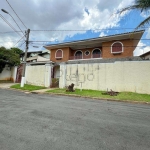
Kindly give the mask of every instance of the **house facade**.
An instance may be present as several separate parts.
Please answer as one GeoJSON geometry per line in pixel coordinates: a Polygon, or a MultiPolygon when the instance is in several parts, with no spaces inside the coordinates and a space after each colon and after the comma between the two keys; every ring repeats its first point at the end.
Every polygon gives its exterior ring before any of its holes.
{"type": "Polygon", "coordinates": [[[51,51],[50,61],[57,63],[72,61],[79,60],[103,59],[114,58],[118,58],[133,57],[133,52],[135,49],[144,32],[143,30],[140,31],[132,32],[102,37],[84,40],[77,41],[65,43],[43,46],[47,49],[51,51]]]}
{"type": "Polygon", "coordinates": [[[135,49],[144,32],[145,31],[138,31],[134,32],[127,33],[92,39],[71,42],[45,46],[51,53],[49,61],[45,63],[41,62],[30,62],[26,67],[26,83],[29,84],[38,85],[48,87],[56,87],[63,88],[73,83],[75,84],[75,89],[87,89],[104,91],[112,89],[112,90],[120,92],[125,91],[129,92],[134,92],[146,94],[150,94],[150,84],[148,84],[150,79],[150,74],[149,70],[150,66],[150,61],[144,60],[140,57],[133,57],[133,52],[135,49]]]}
{"type": "Polygon", "coordinates": [[[135,49],[144,32],[144,30],[140,30],[140,31],[131,32],[113,35],[89,39],[70,42],[55,44],[48,45],[44,46],[47,50],[50,50],[50,60],[52,63],[52,70],[51,79],[55,78],[59,79],[61,73],[60,64],[65,63],[67,64],[72,62],[75,64],[81,63],[82,62],[89,63],[92,61],[96,61],[100,62],[100,60],[115,59],[126,58],[133,57],[133,52],[135,49]]]}

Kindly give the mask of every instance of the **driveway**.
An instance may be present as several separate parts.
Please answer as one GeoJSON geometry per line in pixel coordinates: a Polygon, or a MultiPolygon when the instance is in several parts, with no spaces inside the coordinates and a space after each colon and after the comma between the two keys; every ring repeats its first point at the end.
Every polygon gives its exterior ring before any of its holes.
{"type": "Polygon", "coordinates": [[[0,150],[150,150],[150,105],[145,105],[106,101],[81,98],[77,98],[61,96],[54,96],[46,94],[27,94],[20,92],[8,89],[0,89],[0,150]]]}

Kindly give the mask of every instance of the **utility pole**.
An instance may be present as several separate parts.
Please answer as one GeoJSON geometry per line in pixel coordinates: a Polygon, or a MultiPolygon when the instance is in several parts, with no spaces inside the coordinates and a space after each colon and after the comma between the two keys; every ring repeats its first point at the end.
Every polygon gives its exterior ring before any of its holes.
{"type": "Polygon", "coordinates": [[[21,87],[24,87],[25,80],[25,76],[26,64],[27,54],[28,50],[29,38],[30,29],[29,29],[25,32],[26,36],[26,47],[24,59],[23,69],[22,74],[21,83],[21,87]]]}

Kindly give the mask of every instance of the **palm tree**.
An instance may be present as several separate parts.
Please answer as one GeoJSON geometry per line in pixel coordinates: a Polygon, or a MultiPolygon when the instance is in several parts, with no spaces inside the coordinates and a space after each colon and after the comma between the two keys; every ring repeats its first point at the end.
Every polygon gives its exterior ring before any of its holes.
{"type": "MultiPolygon", "coordinates": [[[[141,12],[150,10],[150,0],[135,0],[135,4],[134,4],[130,6],[126,7],[119,11],[120,14],[125,11],[130,10],[136,9],[141,11],[141,12]]],[[[137,29],[149,23],[150,21],[150,16],[149,16],[141,22],[136,28],[137,29]]]]}

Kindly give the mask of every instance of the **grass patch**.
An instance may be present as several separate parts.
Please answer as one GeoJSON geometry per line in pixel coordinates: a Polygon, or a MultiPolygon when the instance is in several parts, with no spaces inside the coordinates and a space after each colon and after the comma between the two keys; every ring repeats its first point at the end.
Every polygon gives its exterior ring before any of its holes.
{"type": "Polygon", "coordinates": [[[146,94],[141,94],[129,92],[122,92],[117,95],[118,96],[102,95],[103,91],[89,90],[84,90],[80,91],[79,89],[76,89],[75,92],[66,92],[66,89],[53,89],[55,90],[50,90],[46,92],[52,93],[67,94],[72,95],[85,96],[93,98],[93,97],[107,99],[123,100],[137,101],[146,102],[150,102],[150,95],[146,94]]]}
{"type": "Polygon", "coordinates": [[[24,87],[20,87],[20,84],[14,84],[16,85],[12,85],[11,88],[19,89],[24,90],[32,91],[36,90],[45,89],[47,87],[38,86],[25,84],[24,87]]]}

